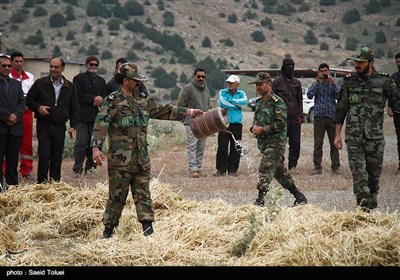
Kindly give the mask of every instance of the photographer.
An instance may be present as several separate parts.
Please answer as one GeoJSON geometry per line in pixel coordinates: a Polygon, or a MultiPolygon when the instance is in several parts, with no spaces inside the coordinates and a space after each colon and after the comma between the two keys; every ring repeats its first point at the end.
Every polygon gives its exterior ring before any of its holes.
{"type": "Polygon", "coordinates": [[[322,63],[318,67],[319,72],[316,79],[309,88],[306,96],[310,99],[315,97],[314,120],[314,146],[313,157],[314,169],[310,175],[317,175],[322,174],[322,166],[321,166],[323,151],[323,145],[325,133],[326,132],[329,138],[330,148],[331,168],[333,173],[337,173],[340,167],[339,154],[338,149],[334,146],[335,130],[335,124],[333,120],[336,110],[336,99],[338,98],[339,86],[331,76],[328,64],[322,63]]]}

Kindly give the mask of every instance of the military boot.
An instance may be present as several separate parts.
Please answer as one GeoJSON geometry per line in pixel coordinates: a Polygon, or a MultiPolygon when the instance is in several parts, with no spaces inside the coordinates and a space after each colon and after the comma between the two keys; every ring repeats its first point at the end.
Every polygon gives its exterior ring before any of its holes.
{"type": "Polygon", "coordinates": [[[266,195],[267,192],[265,191],[259,190],[259,192],[258,196],[255,201],[254,204],[255,205],[260,207],[264,207],[265,206],[265,202],[264,199],[266,195]]]}
{"type": "Polygon", "coordinates": [[[152,223],[151,221],[144,221],[140,223],[142,223],[142,224],[144,236],[149,236],[153,234],[153,230],[152,223]]]}
{"type": "Polygon", "coordinates": [[[288,189],[293,196],[295,197],[294,206],[303,205],[307,204],[307,199],[303,193],[295,186],[292,186],[292,187],[288,189]]]}
{"type": "Polygon", "coordinates": [[[110,238],[113,234],[113,231],[114,227],[108,227],[106,226],[103,232],[103,238],[106,239],[110,238]]]}

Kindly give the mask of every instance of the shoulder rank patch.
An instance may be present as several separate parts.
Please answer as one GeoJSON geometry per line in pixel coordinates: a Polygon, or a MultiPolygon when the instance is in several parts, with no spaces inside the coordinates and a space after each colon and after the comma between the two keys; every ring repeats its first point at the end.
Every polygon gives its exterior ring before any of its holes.
{"type": "Polygon", "coordinates": [[[149,94],[144,92],[142,92],[140,93],[141,97],[145,98],[149,97],[149,94]]]}
{"type": "Polygon", "coordinates": [[[386,76],[390,76],[389,73],[385,72],[379,72],[380,75],[386,76]]]}
{"type": "Polygon", "coordinates": [[[279,100],[279,98],[277,96],[273,95],[271,97],[274,102],[278,102],[279,100]]]}
{"type": "Polygon", "coordinates": [[[107,100],[112,100],[116,97],[115,96],[112,92],[112,94],[108,95],[107,100]]]}

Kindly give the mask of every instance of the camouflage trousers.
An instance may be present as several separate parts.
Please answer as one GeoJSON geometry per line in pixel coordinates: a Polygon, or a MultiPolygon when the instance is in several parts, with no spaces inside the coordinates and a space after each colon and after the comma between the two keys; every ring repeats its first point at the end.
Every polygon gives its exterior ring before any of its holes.
{"type": "Polygon", "coordinates": [[[373,209],[377,207],[377,196],[379,188],[379,182],[381,174],[385,141],[384,139],[376,139],[374,140],[346,137],[346,142],[348,154],[349,165],[353,179],[353,190],[357,201],[357,205],[365,208],[373,209]]]}
{"type": "Polygon", "coordinates": [[[154,210],[149,187],[150,177],[150,170],[134,172],[129,172],[118,170],[108,170],[109,179],[109,195],[103,217],[103,224],[108,227],[117,227],[129,192],[130,187],[136,210],[137,218],[139,222],[146,221],[154,222],[154,210]]]}
{"type": "Polygon", "coordinates": [[[261,161],[259,167],[259,181],[257,185],[257,190],[268,192],[271,181],[275,178],[283,188],[287,189],[294,186],[294,182],[293,178],[289,173],[287,169],[284,164],[284,157],[285,147],[278,145],[270,145],[262,152],[262,156],[261,161]]]}

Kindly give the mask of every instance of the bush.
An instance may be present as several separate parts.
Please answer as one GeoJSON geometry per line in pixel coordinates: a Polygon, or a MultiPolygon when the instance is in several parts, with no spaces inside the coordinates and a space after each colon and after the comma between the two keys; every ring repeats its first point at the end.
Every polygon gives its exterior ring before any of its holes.
{"type": "Polygon", "coordinates": [[[38,7],[34,10],[33,15],[35,17],[40,17],[47,16],[47,11],[42,7],[38,7]]]}
{"type": "Polygon", "coordinates": [[[252,32],[251,36],[253,39],[253,41],[260,42],[264,42],[266,38],[265,37],[262,31],[256,31],[252,32]]]}
{"type": "Polygon", "coordinates": [[[132,1],[127,1],[124,6],[127,11],[129,15],[136,16],[140,16],[144,15],[144,7],[139,2],[135,0],[130,0],[132,1]]]}
{"type": "Polygon", "coordinates": [[[110,51],[106,50],[102,52],[101,59],[111,59],[112,57],[112,53],[110,51]]]}
{"type": "Polygon", "coordinates": [[[210,48],[212,44],[211,45],[211,41],[207,36],[203,39],[202,43],[202,47],[206,48],[210,48]]]}
{"type": "Polygon", "coordinates": [[[387,41],[386,36],[383,31],[379,31],[375,33],[376,37],[375,35],[375,43],[386,43],[387,41]]]}
{"type": "Polygon", "coordinates": [[[236,14],[230,14],[228,17],[228,22],[231,23],[236,23],[237,22],[237,18],[236,14]]]}
{"type": "Polygon", "coordinates": [[[320,44],[320,50],[329,51],[329,47],[327,43],[324,42],[320,44]]]}
{"type": "Polygon", "coordinates": [[[345,48],[346,50],[355,51],[358,47],[359,42],[356,38],[352,37],[348,38],[347,37],[345,44],[345,48]]]}
{"type": "Polygon", "coordinates": [[[55,28],[62,27],[67,25],[67,21],[64,16],[60,13],[56,13],[50,16],[49,21],[49,25],[51,28],[55,28]]]}
{"type": "Polygon", "coordinates": [[[90,45],[87,52],[87,55],[98,55],[99,53],[99,48],[98,50],[97,46],[93,45],[90,45]]]}
{"type": "Polygon", "coordinates": [[[306,44],[318,44],[318,40],[315,36],[315,35],[312,30],[308,30],[305,36],[303,37],[306,44]]]}
{"type": "Polygon", "coordinates": [[[163,18],[163,22],[164,26],[170,27],[174,26],[174,14],[172,12],[168,11],[166,11],[165,13],[164,11],[163,18]]]}
{"type": "Polygon", "coordinates": [[[356,22],[360,20],[361,18],[359,11],[357,9],[353,9],[346,12],[345,13],[342,18],[342,22],[346,24],[351,24],[356,22]]]}

